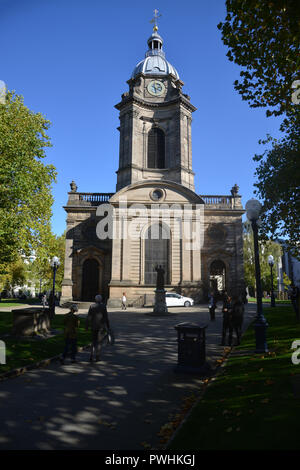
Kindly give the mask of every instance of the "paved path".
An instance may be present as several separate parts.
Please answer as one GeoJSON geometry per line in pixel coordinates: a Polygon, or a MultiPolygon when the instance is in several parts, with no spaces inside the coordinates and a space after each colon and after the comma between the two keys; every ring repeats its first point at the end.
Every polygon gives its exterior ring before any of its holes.
{"type": "MultiPolygon", "coordinates": [[[[222,315],[220,308],[216,311],[216,322],[210,322],[206,307],[193,307],[179,311],[175,309],[168,309],[175,314],[164,318],[144,314],[148,309],[139,310],[115,311],[109,312],[111,324],[116,336],[115,346],[106,346],[103,351],[103,361],[94,365],[88,362],[89,352],[85,351],[77,355],[80,363],[61,365],[57,363],[43,369],[34,370],[15,378],[0,382],[0,449],[61,449],[144,450],[143,443],[149,443],[153,448],[157,448],[159,441],[158,433],[162,425],[169,421],[169,415],[178,412],[186,396],[200,389],[202,380],[194,375],[173,373],[177,362],[177,338],[174,326],[180,322],[193,321],[207,321],[206,345],[207,359],[213,366],[223,352],[223,347],[219,345],[221,337],[222,315]]],[[[245,314],[244,329],[248,326],[255,312],[255,305],[249,305],[245,314]]]]}

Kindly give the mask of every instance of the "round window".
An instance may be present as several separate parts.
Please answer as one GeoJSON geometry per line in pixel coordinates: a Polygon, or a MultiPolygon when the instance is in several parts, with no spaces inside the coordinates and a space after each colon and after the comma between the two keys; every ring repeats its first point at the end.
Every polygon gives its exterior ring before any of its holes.
{"type": "Polygon", "coordinates": [[[152,191],[151,196],[152,200],[157,201],[158,201],[163,198],[164,194],[162,190],[160,189],[156,189],[152,191]]]}

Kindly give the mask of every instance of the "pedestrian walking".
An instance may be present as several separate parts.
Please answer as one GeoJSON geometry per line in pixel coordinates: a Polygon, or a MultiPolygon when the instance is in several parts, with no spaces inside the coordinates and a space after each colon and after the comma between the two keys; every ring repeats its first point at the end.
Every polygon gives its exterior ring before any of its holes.
{"type": "Polygon", "coordinates": [[[102,347],[103,340],[107,333],[110,328],[106,305],[103,303],[101,295],[96,295],[95,299],[95,303],[90,306],[87,317],[86,322],[86,330],[88,330],[91,325],[92,338],[92,342],[90,358],[90,362],[93,362],[94,358],[97,363],[100,359],[100,355],[102,347]]]}
{"type": "Polygon", "coordinates": [[[122,310],[126,310],[126,303],[127,301],[126,294],[127,293],[123,292],[122,299],[122,310]]]}
{"type": "Polygon", "coordinates": [[[226,291],[223,291],[222,300],[223,301],[222,312],[225,313],[229,310],[230,310],[231,306],[231,298],[226,291]]]}
{"type": "Polygon", "coordinates": [[[224,291],[222,297],[223,302],[222,311],[223,315],[222,332],[222,340],[221,345],[225,345],[227,331],[229,331],[230,344],[231,344],[232,334],[232,310],[231,297],[226,293],[228,292],[224,291]]]}
{"type": "Polygon", "coordinates": [[[291,290],[290,297],[292,305],[296,315],[297,321],[300,321],[300,304],[299,306],[300,300],[300,293],[299,289],[296,285],[292,284],[291,285],[291,290]]]}
{"type": "Polygon", "coordinates": [[[52,291],[49,296],[48,301],[49,310],[50,318],[52,318],[53,320],[55,313],[55,297],[52,291]]]}
{"type": "Polygon", "coordinates": [[[71,351],[71,361],[72,363],[76,362],[77,346],[77,334],[80,321],[77,315],[78,309],[77,305],[72,305],[70,308],[70,312],[64,316],[64,328],[65,344],[65,348],[62,355],[61,362],[63,365],[69,351],[71,351]]]}
{"type": "Polygon", "coordinates": [[[216,305],[216,301],[215,297],[213,293],[211,293],[209,297],[209,307],[210,319],[211,321],[215,321],[215,315],[216,305]]]}
{"type": "Polygon", "coordinates": [[[248,294],[246,289],[245,289],[242,294],[242,302],[245,304],[249,303],[248,302],[248,294]]]}
{"type": "Polygon", "coordinates": [[[42,297],[42,301],[43,309],[45,309],[47,304],[47,298],[45,293],[42,297]]]}

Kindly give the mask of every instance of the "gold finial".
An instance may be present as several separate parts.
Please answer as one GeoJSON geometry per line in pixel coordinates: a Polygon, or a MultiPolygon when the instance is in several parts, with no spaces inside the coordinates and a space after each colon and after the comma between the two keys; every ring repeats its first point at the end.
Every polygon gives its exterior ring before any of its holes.
{"type": "Polygon", "coordinates": [[[163,15],[159,14],[158,15],[158,11],[156,8],[154,11],[154,16],[152,20],[151,19],[150,23],[154,23],[153,31],[155,32],[158,31],[158,27],[157,22],[158,18],[159,18],[163,15]]]}

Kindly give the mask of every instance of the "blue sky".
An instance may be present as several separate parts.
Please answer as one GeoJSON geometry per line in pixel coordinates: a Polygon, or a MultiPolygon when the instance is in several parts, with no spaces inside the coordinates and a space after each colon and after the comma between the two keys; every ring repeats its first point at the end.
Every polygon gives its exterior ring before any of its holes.
{"type": "Polygon", "coordinates": [[[192,142],[196,192],[200,194],[228,194],[235,183],[239,184],[243,205],[253,196],[255,164],[252,159],[255,153],[262,153],[264,148],[257,142],[268,133],[279,137],[279,118],[265,118],[265,109],[252,109],[233,88],[233,81],[239,77],[240,68],[228,60],[217,24],[226,17],[225,0],[193,1],[166,0],[153,3],[136,1],[127,2],[116,0],[109,2],[92,0],[0,0],[0,38],[2,49],[0,68],[0,79],[5,81],[8,88],[24,96],[24,102],[31,110],[42,113],[53,123],[49,131],[53,147],[47,151],[46,163],[52,163],[58,170],[57,182],[53,188],[54,202],[52,222],[53,231],[59,235],[64,231],[66,214],[62,206],[66,204],[70,181],[74,180],[81,192],[115,192],[119,151],[118,112],[114,107],[128,87],[127,82],[136,64],[143,59],[147,48],[147,40],[152,32],[151,20],[155,7],[160,11],[159,32],[163,38],[166,58],[177,70],[185,85],[183,91],[191,96],[191,103],[198,108],[193,115],[192,142]]]}

